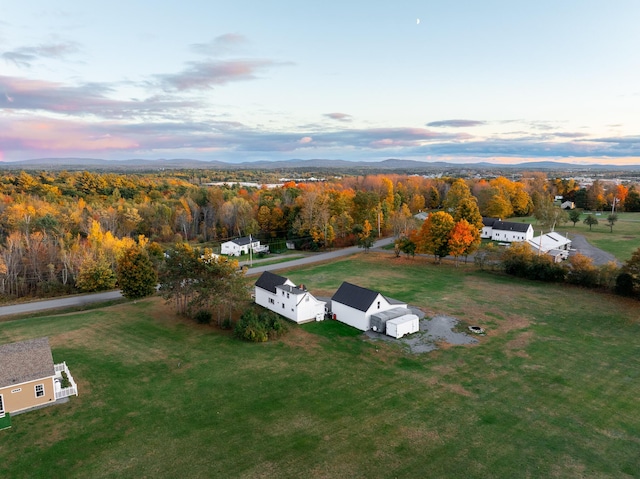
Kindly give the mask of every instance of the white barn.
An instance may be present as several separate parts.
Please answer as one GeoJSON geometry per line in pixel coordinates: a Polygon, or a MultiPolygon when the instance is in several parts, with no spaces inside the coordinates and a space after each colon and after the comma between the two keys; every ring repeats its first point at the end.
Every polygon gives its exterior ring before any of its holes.
{"type": "MultiPolygon", "coordinates": [[[[378,292],[357,286],[347,282],[343,282],[331,299],[331,311],[335,319],[363,331],[371,330],[371,315],[396,308],[407,308],[407,304],[384,296],[378,292]]],[[[412,312],[407,309],[407,313],[412,312]]]]}
{"type": "Polygon", "coordinates": [[[232,256],[239,256],[242,254],[249,254],[250,249],[255,253],[264,252],[268,252],[269,248],[268,245],[260,245],[260,241],[249,237],[243,237],[228,241],[221,244],[221,254],[232,256]]]}
{"type": "Polygon", "coordinates": [[[256,281],[254,290],[255,296],[255,303],[260,305],[283,316],[288,319],[298,323],[302,323],[312,321],[319,321],[324,319],[325,309],[326,303],[317,299],[302,286],[298,287],[291,281],[287,278],[265,271],[256,281]]]}
{"type": "Polygon", "coordinates": [[[567,237],[555,232],[550,232],[545,234],[538,236],[528,240],[529,244],[536,253],[550,255],[557,262],[568,258],[572,242],[567,237]]]}
{"type": "Polygon", "coordinates": [[[533,238],[534,233],[533,226],[528,223],[522,223],[499,221],[495,221],[492,226],[491,231],[491,239],[495,241],[506,242],[516,242],[527,241],[533,238]]]}

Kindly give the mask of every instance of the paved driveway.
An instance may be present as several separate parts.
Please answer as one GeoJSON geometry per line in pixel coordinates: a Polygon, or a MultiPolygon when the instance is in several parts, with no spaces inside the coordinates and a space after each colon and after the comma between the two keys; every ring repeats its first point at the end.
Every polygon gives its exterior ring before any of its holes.
{"type": "Polygon", "coordinates": [[[572,245],[572,249],[579,253],[592,258],[594,265],[599,266],[607,263],[613,261],[620,266],[621,264],[615,257],[615,256],[600,249],[590,244],[583,235],[577,234],[572,234],[571,237],[572,245]]]}

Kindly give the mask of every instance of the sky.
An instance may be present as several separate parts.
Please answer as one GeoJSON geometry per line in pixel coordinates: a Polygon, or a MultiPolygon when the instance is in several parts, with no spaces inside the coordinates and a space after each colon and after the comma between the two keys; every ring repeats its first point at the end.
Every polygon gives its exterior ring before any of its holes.
{"type": "Polygon", "coordinates": [[[425,161],[516,163],[547,160],[589,164],[640,164],[640,0],[449,0],[445,1],[329,0],[239,0],[85,1],[1,0],[0,5],[0,162],[41,158],[164,159],[187,158],[235,163],[260,160],[323,159],[374,161],[396,158],[425,161]]]}

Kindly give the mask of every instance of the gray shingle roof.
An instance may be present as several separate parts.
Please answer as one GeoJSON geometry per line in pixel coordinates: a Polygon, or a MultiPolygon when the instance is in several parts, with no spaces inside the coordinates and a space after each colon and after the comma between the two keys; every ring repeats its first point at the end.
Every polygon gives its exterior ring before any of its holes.
{"type": "Polygon", "coordinates": [[[280,286],[284,284],[287,280],[287,278],[277,275],[268,271],[264,271],[258,279],[255,284],[255,286],[260,288],[271,292],[275,294],[276,292],[276,286],[280,286]]]}
{"type": "Polygon", "coordinates": [[[30,340],[0,345],[0,387],[5,387],[25,382],[52,376],[55,376],[54,365],[51,351],[47,337],[30,340]]]}
{"type": "Polygon", "coordinates": [[[242,246],[250,244],[252,241],[250,237],[242,237],[230,241],[240,246],[242,246]]]}
{"type": "Polygon", "coordinates": [[[483,225],[488,227],[492,226],[497,222],[501,220],[499,218],[487,217],[482,217],[483,225]]]}
{"type": "Polygon", "coordinates": [[[348,283],[349,282],[343,282],[331,299],[334,301],[338,302],[364,312],[369,308],[378,295],[379,293],[375,291],[348,283]]]}
{"type": "Polygon", "coordinates": [[[506,222],[502,221],[496,221],[493,225],[493,230],[509,231],[522,232],[526,232],[531,225],[527,223],[506,222]]]}

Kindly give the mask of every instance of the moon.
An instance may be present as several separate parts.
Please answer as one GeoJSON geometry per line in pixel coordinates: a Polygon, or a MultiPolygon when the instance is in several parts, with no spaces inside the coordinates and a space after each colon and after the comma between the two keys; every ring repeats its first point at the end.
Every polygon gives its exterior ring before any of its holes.
{"type": "Polygon", "coordinates": [[[420,19],[418,18],[417,17],[416,24],[420,24],[420,19]]]}

